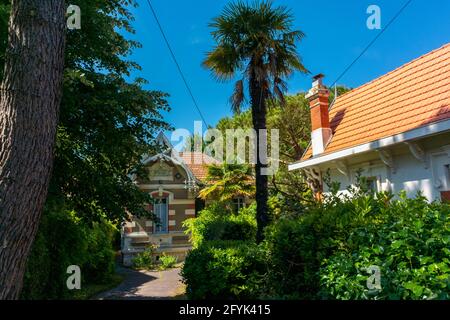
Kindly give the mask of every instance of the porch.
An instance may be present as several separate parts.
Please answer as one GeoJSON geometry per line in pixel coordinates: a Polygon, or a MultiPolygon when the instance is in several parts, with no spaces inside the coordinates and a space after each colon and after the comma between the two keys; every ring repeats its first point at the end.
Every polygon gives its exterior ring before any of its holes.
{"type": "Polygon", "coordinates": [[[152,245],[156,246],[154,254],[156,262],[162,254],[165,254],[175,256],[179,262],[184,261],[188,251],[192,248],[192,246],[189,241],[189,237],[182,231],[171,231],[163,233],[148,233],[144,231],[138,231],[140,232],[124,233],[122,239],[122,262],[124,266],[131,266],[134,256],[143,251],[149,246],[152,245]]]}

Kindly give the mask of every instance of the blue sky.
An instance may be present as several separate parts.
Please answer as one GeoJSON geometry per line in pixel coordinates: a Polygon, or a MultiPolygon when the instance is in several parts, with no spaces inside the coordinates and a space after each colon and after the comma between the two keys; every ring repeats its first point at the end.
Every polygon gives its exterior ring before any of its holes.
{"type": "MultiPolygon", "coordinates": [[[[275,5],[284,5],[291,9],[295,19],[294,27],[306,33],[306,38],[298,44],[298,52],[307,68],[314,74],[321,73],[326,74],[325,83],[330,85],[376,35],[380,30],[370,30],[365,26],[368,15],[365,11],[370,4],[377,4],[380,8],[383,28],[407,0],[323,0],[319,1],[295,0],[274,0],[275,5]]],[[[201,64],[206,52],[214,46],[208,25],[212,18],[219,14],[228,1],[222,0],[177,0],[173,1],[161,0],[151,0],[162,25],[208,125],[215,125],[220,118],[232,114],[228,100],[233,88],[233,82],[225,83],[216,82],[211,76],[209,71],[202,68],[201,64]]],[[[450,41],[450,0],[413,0],[398,18],[346,74],[338,83],[353,87],[357,87],[390,71],[450,41]]],[[[137,33],[128,37],[141,43],[144,47],[136,50],[131,58],[140,64],[143,70],[132,75],[143,77],[150,81],[147,88],[164,91],[170,94],[169,102],[172,110],[164,115],[166,120],[176,128],[185,128],[193,132],[194,121],[200,118],[187,92],[145,0],[139,0],[140,6],[133,10],[135,20],[133,25],[137,33]]],[[[308,90],[311,84],[310,76],[297,74],[288,79],[289,93],[308,90]]]]}

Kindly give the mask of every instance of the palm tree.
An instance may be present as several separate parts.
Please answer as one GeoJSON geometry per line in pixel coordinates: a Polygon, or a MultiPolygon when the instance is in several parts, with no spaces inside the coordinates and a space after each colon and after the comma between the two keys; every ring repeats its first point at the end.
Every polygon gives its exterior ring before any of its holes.
{"type": "MultiPolygon", "coordinates": [[[[233,111],[239,113],[245,100],[244,87],[248,87],[253,126],[257,133],[266,128],[267,100],[277,100],[284,104],[284,93],[288,87],[283,79],[289,76],[296,70],[304,73],[308,73],[297,53],[295,44],[304,37],[304,33],[297,30],[292,30],[293,17],[290,11],[284,7],[273,7],[270,1],[255,2],[250,4],[239,1],[227,5],[220,16],[214,18],[210,25],[214,29],[211,33],[217,45],[208,53],[203,63],[206,68],[210,69],[217,79],[222,81],[231,80],[240,72],[240,79],[236,82],[234,92],[230,99],[233,111]]],[[[263,229],[269,222],[267,203],[268,195],[268,176],[260,173],[267,165],[265,159],[259,155],[260,139],[264,143],[268,136],[258,134],[256,144],[257,161],[255,165],[256,185],[257,219],[258,226],[257,241],[260,242],[263,238],[263,229]]]]}
{"type": "Polygon", "coordinates": [[[253,197],[255,192],[254,179],[251,166],[243,164],[225,163],[221,165],[212,165],[208,166],[208,171],[206,181],[207,186],[199,192],[199,197],[203,199],[212,198],[224,202],[228,202],[237,197],[253,197]]]}

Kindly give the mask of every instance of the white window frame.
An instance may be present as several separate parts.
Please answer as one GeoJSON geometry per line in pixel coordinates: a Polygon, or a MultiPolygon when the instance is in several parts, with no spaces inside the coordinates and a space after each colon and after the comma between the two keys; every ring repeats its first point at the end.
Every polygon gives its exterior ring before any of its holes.
{"type": "MultiPolygon", "coordinates": [[[[166,214],[165,221],[165,226],[164,230],[159,223],[155,222],[153,225],[153,233],[156,234],[165,234],[169,232],[169,197],[167,197],[163,198],[155,199],[155,201],[160,200],[165,200],[165,210],[165,216],[166,214]]],[[[157,217],[158,215],[156,212],[156,206],[160,206],[162,204],[158,204],[154,203],[153,207],[154,213],[157,217]]]]}
{"type": "Polygon", "coordinates": [[[243,208],[245,207],[245,198],[243,197],[237,197],[233,198],[233,209],[235,210],[237,209],[236,213],[237,212],[238,212],[243,208]]]}

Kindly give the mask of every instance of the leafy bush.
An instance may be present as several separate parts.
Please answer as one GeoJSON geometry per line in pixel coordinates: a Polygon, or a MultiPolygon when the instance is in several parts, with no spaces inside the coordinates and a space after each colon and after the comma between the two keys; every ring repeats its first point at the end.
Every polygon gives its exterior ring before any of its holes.
{"type": "Polygon", "coordinates": [[[292,298],[348,299],[449,299],[450,289],[450,206],[436,203],[429,204],[421,195],[414,199],[408,199],[402,193],[399,200],[392,200],[392,195],[381,193],[374,196],[363,192],[352,198],[333,195],[327,198],[325,202],[312,208],[305,215],[295,219],[279,221],[267,230],[266,248],[268,252],[270,267],[269,287],[275,297],[292,298]],[[370,275],[366,269],[374,264],[381,269],[381,290],[368,290],[367,281],[370,275]]]}
{"type": "Polygon", "coordinates": [[[27,267],[24,279],[24,285],[21,295],[21,299],[67,299],[73,297],[74,291],[68,290],[66,286],[67,274],[67,267],[71,265],[79,265],[81,270],[82,288],[88,284],[96,282],[106,282],[114,273],[114,254],[111,241],[117,229],[109,223],[102,221],[97,222],[90,226],[78,219],[75,212],[68,210],[56,204],[48,204],[43,214],[35,241],[30,255],[27,261],[27,267]]]}
{"type": "Polygon", "coordinates": [[[154,245],[150,245],[146,247],[146,249],[142,252],[138,253],[133,259],[133,267],[137,269],[152,269],[155,265],[155,258],[154,254],[155,250],[155,246],[154,245]]]}
{"type": "Polygon", "coordinates": [[[114,262],[115,252],[113,248],[113,244],[115,240],[115,236],[119,233],[115,227],[110,222],[104,221],[99,222],[94,222],[90,230],[86,233],[87,243],[87,255],[83,270],[85,277],[91,281],[96,282],[106,282],[114,272],[115,263],[114,262]]]}
{"type": "Polygon", "coordinates": [[[315,297],[319,283],[317,272],[319,265],[319,261],[317,257],[315,230],[314,232],[312,225],[304,224],[302,220],[295,220],[281,219],[266,230],[266,239],[264,245],[269,257],[269,269],[267,286],[271,296],[275,298],[286,299],[293,299],[297,298],[306,299],[310,299],[315,297]]]}
{"type": "Polygon", "coordinates": [[[346,236],[346,240],[326,259],[322,260],[322,266],[319,273],[322,289],[320,293],[323,298],[354,299],[450,299],[450,206],[436,203],[428,204],[426,199],[420,196],[414,199],[407,199],[403,193],[400,200],[393,201],[384,207],[378,203],[381,210],[373,212],[370,221],[363,226],[349,230],[346,236]],[[367,268],[372,265],[378,266],[381,271],[381,290],[375,291],[370,291],[366,284],[368,276],[367,268]]]}
{"type": "Polygon", "coordinates": [[[159,259],[161,264],[160,267],[163,270],[167,269],[172,268],[176,265],[177,261],[177,258],[174,256],[168,255],[164,253],[159,259]]]}
{"type": "Polygon", "coordinates": [[[203,211],[198,219],[189,221],[189,226],[194,242],[194,249],[188,255],[182,273],[186,283],[188,296],[195,299],[216,298],[332,299],[450,299],[450,204],[429,203],[420,195],[413,199],[408,199],[403,191],[397,199],[390,193],[371,194],[361,179],[361,185],[350,189],[348,194],[337,195],[338,186],[331,186],[332,193],[326,196],[323,202],[310,205],[300,214],[280,215],[266,230],[266,239],[260,246],[254,244],[254,229],[245,233],[242,225],[254,225],[254,207],[249,207],[236,216],[221,209],[217,203],[203,211]],[[371,275],[367,269],[374,265],[380,269],[381,288],[368,288],[368,281],[371,275]],[[242,238],[247,241],[223,241],[242,238]]]}
{"type": "Polygon", "coordinates": [[[187,286],[186,290],[187,294],[190,299],[229,299],[233,298],[244,299],[254,299],[260,297],[266,271],[266,266],[263,252],[260,247],[253,243],[241,241],[207,241],[188,253],[182,272],[182,275],[187,286]]]}
{"type": "Polygon", "coordinates": [[[239,213],[235,214],[228,210],[225,206],[218,202],[217,202],[210,205],[199,213],[198,217],[194,219],[189,219],[184,222],[184,226],[190,235],[194,248],[200,246],[204,241],[219,240],[254,240],[256,235],[256,221],[255,217],[256,213],[256,206],[252,205],[246,208],[241,209],[239,213]]]}

